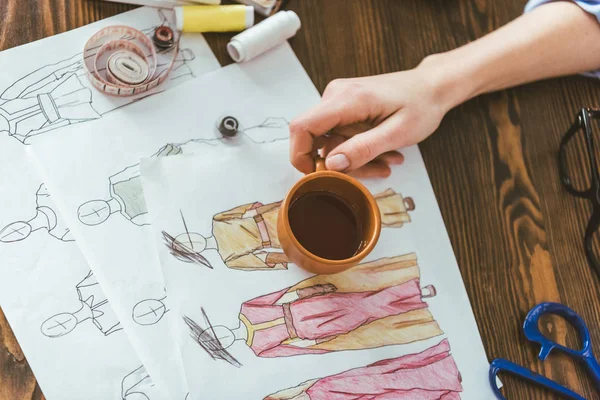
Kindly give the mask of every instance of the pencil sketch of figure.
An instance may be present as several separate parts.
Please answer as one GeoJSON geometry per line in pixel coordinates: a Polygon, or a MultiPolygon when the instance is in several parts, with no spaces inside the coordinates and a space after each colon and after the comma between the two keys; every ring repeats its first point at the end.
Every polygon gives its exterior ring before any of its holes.
{"type": "MultiPolygon", "coordinates": [[[[118,214],[135,225],[142,226],[149,225],[148,212],[143,192],[140,174],[140,164],[134,164],[109,177],[109,183],[108,200],[92,200],[80,205],[78,212],[79,219],[84,225],[95,226],[103,223],[113,215],[118,214]]],[[[252,141],[256,143],[266,143],[285,138],[289,135],[289,123],[284,118],[274,117],[269,117],[260,124],[243,129],[242,134],[247,136],[252,141]]],[[[161,157],[189,153],[200,152],[208,147],[224,146],[228,139],[222,138],[212,139],[193,139],[182,143],[170,144],[165,145],[150,157],[161,157]]]]}
{"type": "Polygon", "coordinates": [[[81,305],[79,309],[72,313],[66,312],[55,315],[47,319],[41,326],[41,330],[42,334],[50,338],[57,338],[68,334],[74,330],[78,325],[90,319],[95,326],[105,337],[122,330],[119,322],[94,275],[91,270],[84,279],[76,285],[77,295],[81,305]]]}
{"type": "MultiPolygon", "coordinates": [[[[183,221],[184,232],[174,237],[167,232],[163,232],[163,238],[172,255],[183,262],[194,263],[212,268],[210,264],[202,254],[207,250],[216,250],[227,267],[246,271],[287,269],[288,259],[281,248],[277,235],[277,218],[281,202],[265,204],[257,202],[243,205],[218,214],[213,217],[212,236],[205,237],[198,233],[189,231],[186,221],[183,221]]],[[[375,195],[382,217],[382,227],[400,228],[411,219],[408,212],[415,208],[412,198],[405,197],[391,189],[375,195]]]]}
{"type": "MultiPolygon", "coordinates": [[[[5,133],[25,144],[29,144],[31,138],[49,131],[70,125],[94,120],[109,112],[154,93],[145,93],[133,98],[107,98],[99,94],[86,77],[83,59],[94,58],[100,47],[95,47],[87,50],[85,54],[79,53],[71,57],[39,68],[21,78],[5,89],[0,95],[0,133],[5,133]]],[[[186,77],[194,77],[193,72],[187,63],[196,57],[190,49],[180,49],[169,77],[169,81],[180,80],[186,77]]],[[[160,24],[143,30],[147,34],[153,33],[156,27],[166,23],[167,19],[162,11],[159,11],[160,24]]],[[[157,69],[165,69],[166,65],[159,65],[157,69]]],[[[131,37],[122,37],[126,40],[131,40],[131,37]]]]}
{"type": "Polygon", "coordinates": [[[33,218],[26,221],[16,221],[4,227],[0,232],[0,242],[7,243],[18,242],[26,239],[34,232],[42,230],[57,239],[66,242],[74,241],[68,228],[58,213],[54,211],[54,206],[46,186],[42,184],[36,193],[36,212],[33,218]]]}
{"type": "Polygon", "coordinates": [[[320,354],[338,351],[368,349],[409,343],[427,339],[444,334],[430,312],[424,299],[436,296],[436,290],[432,285],[420,287],[420,270],[414,253],[362,264],[350,270],[334,275],[317,275],[289,288],[252,299],[242,304],[239,316],[239,325],[233,329],[223,326],[208,326],[205,319],[203,327],[188,318],[184,319],[194,340],[215,359],[225,359],[232,356],[223,357],[224,351],[238,341],[245,344],[259,357],[285,357],[308,354],[320,354]]]}
{"type": "Polygon", "coordinates": [[[460,394],[463,390],[461,375],[451,354],[448,342],[445,338],[442,342],[420,353],[382,360],[364,367],[352,369],[335,375],[311,380],[289,389],[267,396],[263,400],[344,400],[367,399],[371,400],[404,399],[443,400],[460,400],[460,394]]]}
{"type": "Polygon", "coordinates": [[[138,325],[147,326],[157,324],[169,310],[165,303],[167,296],[160,299],[148,299],[141,301],[134,306],[132,314],[132,318],[138,325]]]}
{"type": "Polygon", "coordinates": [[[150,393],[150,388],[154,386],[154,384],[150,376],[147,372],[144,366],[141,366],[125,376],[122,381],[121,392],[121,400],[152,400],[147,393],[150,393]]]}

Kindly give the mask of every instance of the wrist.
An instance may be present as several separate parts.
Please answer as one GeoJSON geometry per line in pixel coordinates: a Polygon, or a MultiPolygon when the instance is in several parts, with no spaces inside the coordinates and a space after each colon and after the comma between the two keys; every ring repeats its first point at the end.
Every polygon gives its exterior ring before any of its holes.
{"type": "Polygon", "coordinates": [[[451,109],[468,100],[480,94],[480,85],[476,74],[469,69],[464,60],[459,59],[453,52],[435,54],[425,57],[420,64],[416,68],[427,82],[431,85],[432,94],[445,115],[451,109]]]}

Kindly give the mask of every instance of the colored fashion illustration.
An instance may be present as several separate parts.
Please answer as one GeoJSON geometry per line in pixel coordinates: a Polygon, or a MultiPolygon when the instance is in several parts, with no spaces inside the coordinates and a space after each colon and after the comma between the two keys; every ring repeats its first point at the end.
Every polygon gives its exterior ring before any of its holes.
{"type": "Polygon", "coordinates": [[[105,337],[122,330],[119,322],[93,273],[90,271],[84,279],[76,285],[77,295],[81,305],[79,309],[72,313],[67,312],[58,314],[51,317],[42,323],[41,328],[41,333],[50,338],[56,338],[64,336],[70,333],[80,324],[86,321],[91,320],[94,325],[105,337]]]}
{"type": "Polygon", "coordinates": [[[295,387],[267,396],[263,400],[355,400],[359,399],[378,400],[411,400],[415,399],[426,400],[460,400],[460,394],[463,390],[461,383],[461,375],[451,354],[447,339],[420,353],[382,360],[364,367],[352,369],[338,374],[305,382],[295,387]]]}
{"type": "Polygon", "coordinates": [[[66,242],[75,241],[72,237],[69,229],[56,211],[54,211],[54,205],[46,187],[43,183],[36,193],[36,204],[35,215],[27,221],[16,221],[4,227],[0,232],[0,242],[7,243],[18,242],[26,239],[35,232],[40,231],[45,231],[51,236],[61,241],[66,242]]]}
{"type": "MultiPolygon", "coordinates": [[[[84,68],[84,59],[94,58],[100,47],[87,49],[86,54],[78,53],[69,58],[39,68],[23,77],[5,89],[0,95],[0,133],[5,133],[25,144],[29,144],[31,138],[49,131],[70,125],[98,119],[107,113],[151,94],[147,93],[136,98],[95,99],[98,94],[86,76],[84,68]]],[[[169,77],[171,81],[194,76],[187,63],[196,57],[190,49],[180,49],[175,63],[169,77]]],[[[147,34],[153,33],[156,27],[166,23],[167,19],[162,11],[158,13],[162,24],[142,30],[147,34]]],[[[159,69],[167,67],[159,65],[159,69]]],[[[132,38],[122,37],[127,40],[132,38]]]]}
{"type": "MultiPolygon", "coordinates": [[[[277,235],[277,218],[281,201],[264,205],[258,202],[246,204],[218,214],[213,217],[212,228],[212,236],[206,237],[195,231],[190,231],[187,223],[183,217],[183,232],[175,236],[163,231],[163,238],[172,255],[181,261],[200,265],[210,268],[214,268],[202,254],[208,250],[216,250],[225,264],[228,268],[248,271],[263,270],[277,270],[286,269],[289,262],[280,245],[277,235]]],[[[382,217],[382,227],[398,228],[411,221],[409,212],[415,209],[414,201],[409,197],[405,198],[394,190],[389,189],[374,196],[378,204],[382,217]]]]}
{"type": "Polygon", "coordinates": [[[169,310],[165,303],[167,297],[166,295],[160,299],[148,299],[141,301],[134,306],[132,314],[133,320],[139,325],[148,326],[157,324],[169,310]]]}
{"type": "MultiPolygon", "coordinates": [[[[84,225],[95,226],[103,223],[113,215],[119,215],[134,224],[139,226],[150,225],[140,175],[140,164],[136,164],[126,168],[110,177],[109,182],[108,200],[92,200],[80,205],[78,212],[79,219],[84,225]]],[[[268,117],[261,124],[242,129],[241,133],[255,143],[266,143],[285,138],[289,135],[289,122],[282,117],[268,117]]],[[[225,138],[215,138],[213,139],[193,139],[183,143],[167,144],[156,152],[152,157],[161,157],[181,154],[200,152],[208,146],[213,147],[222,146],[225,141],[230,140],[225,138]]]]}
{"type": "Polygon", "coordinates": [[[149,392],[149,388],[155,386],[150,376],[147,372],[144,366],[141,366],[130,373],[123,378],[121,386],[121,400],[153,400],[146,394],[149,392]]]}
{"type": "Polygon", "coordinates": [[[237,327],[213,326],[206,316],[202,326],[188,317],[184,318],[193,340],[199,345],[215,360],[224,360],[235,366],[241,366],[228,350],[235,342],[246,345],[259,357],[285,357],[308,354],[321,354],[338,351],[367,349],[409,343],[427,339],[444,334],[432,316],[424,299],[436,296],[436,289],[431,285],[422,287],[420,283],[420,270],[414,253],[365,263],[347,271],[333,275],[317,275],[289,288],[252,299],[242,304],[237,327]]]}

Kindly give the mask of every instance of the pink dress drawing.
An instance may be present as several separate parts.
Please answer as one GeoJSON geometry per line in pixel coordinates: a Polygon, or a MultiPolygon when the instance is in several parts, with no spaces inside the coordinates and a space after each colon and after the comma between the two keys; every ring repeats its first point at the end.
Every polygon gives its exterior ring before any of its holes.
{"type": "Polygon", "coordinates": [[[408,282],[374,291],[347,293],[337,293],[334,285],[319,285],[305,289],[305,296],[288,303],[277,304],[288,289],[256,298],[243,304],[241,309],[240,318],[248,331],[247,343],[256,355],[262,357],[282,357],[303,354],[317,354],[328,353],[326,349],[309,348],[311,344],[317,345],[353,331],[362,326],[387,317],[407,313],[414,310],[427,308],[427,304],[423,301],[418,279],[413,279],[408,282]]]}
{"type": "Polygon", "coordinates": [[[268,396],[264,400],[416,400],[459,400],[462,390],[461,377],[455,362],[450,353],[450,346],[446,339],[438,344],[420,353],[383,360],[367,366],[350,370],[339,374],[306,382],[295,388],[288,389],[268,396]]]}

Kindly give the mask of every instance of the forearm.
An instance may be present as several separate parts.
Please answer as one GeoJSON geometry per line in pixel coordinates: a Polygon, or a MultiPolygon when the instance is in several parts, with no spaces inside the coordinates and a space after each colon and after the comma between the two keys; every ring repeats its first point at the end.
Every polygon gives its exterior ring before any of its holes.
{"type": "Polygon", "coordinates": [[[445,111],[471,98],[483,93],[499,90],[542,79],[591,71],[600,68],[600,25],[597,19],[572,2],[561,1],[543,5],[526,14],[497,30],[473,42],[451,51],[427,57],[418,67],[428,78],[437,91],[445,111]]]}

